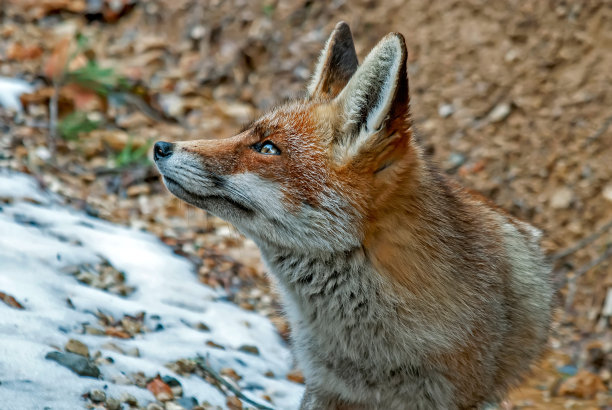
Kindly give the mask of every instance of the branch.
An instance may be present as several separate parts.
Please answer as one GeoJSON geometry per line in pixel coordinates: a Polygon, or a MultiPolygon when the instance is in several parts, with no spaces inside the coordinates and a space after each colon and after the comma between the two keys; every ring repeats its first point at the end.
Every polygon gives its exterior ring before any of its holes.
{"type": "Polygon", "coordinates": [[[568,256],[585,247],[593,242],[612,227],[612,220],[610,220],[596,231],[592,234],[580,240],[575,244],[563,250],[551,255],[551,261],[555,262],[568,256]]]}
{"type": "Polygon", "coordinates": [[[228,389],[241,400],[248,403],[253,406],[257,409],[262,410],[273,410],[272,408],[265,406],[254,401],[245,396],[242,392],[227,381],[222,377],[214,370],[206,364],[205,360],[202,356],[198,356],[194,361],[202,370],[208,374],[218,382],[224,386],[228,389]]]}

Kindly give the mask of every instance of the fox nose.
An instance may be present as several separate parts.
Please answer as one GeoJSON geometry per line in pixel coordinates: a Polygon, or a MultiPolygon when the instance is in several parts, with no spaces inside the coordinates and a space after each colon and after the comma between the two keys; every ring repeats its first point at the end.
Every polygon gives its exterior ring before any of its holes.
{"type": "Polygon", "coordinates": [[[169,157],[173,152],[173,144],[168,142],[160,141],[161,142],[157,142],[154,146],[154,160],[158,160],[162,158],[169,157]]]}

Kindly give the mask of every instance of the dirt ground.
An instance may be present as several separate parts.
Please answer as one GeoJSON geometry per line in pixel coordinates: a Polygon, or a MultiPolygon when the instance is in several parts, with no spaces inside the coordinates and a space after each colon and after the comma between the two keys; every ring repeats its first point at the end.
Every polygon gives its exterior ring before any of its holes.
{"type": "MultiPolygon", "coordinates": [[[[399,1],[346,1],[148,0],[91,1],[79,0],[0,0],[0,76],[24,79],[36,85],[34,92],[21,96],[25,111],[18,114],[0,108],[0,165],[35,174],[43,184],[65,197],[68,202],[104,219],[152,231],[198,264],[202,282],[226,288],[234,302],[272,317],[282,335],[287,336],[287,325],[279,314],[279,302],[267,282],[256,248],[228,225],[170,197],[153,169],[136,151],[139,146],[146,150],[152,141],[229,137],[250,119],[280,100],[302,93],[320,49],[337,21],[349,22],[361,60],[384,34],[394,30],[405,35],[408,45],[412,113],[418,132],[438,163],[468,187],[475,188],[516,216],[532,222],[546,232],[544,244],[552,256],[594,233],[612,218],[612,1],[399,1]],[[87,130],[80,121],[72,140],[48,135],[49,122],[68,126],[66,118],[81,112],[96,125],[87,130]],[[104,91],[74,79],[88,61],[113,71],[109,75],[96,72],[106,87],[104,91]],[[58,120],[53,119],[53,105],[58,109],[58,120]]],[[[550,340],[550,352],[527,381],[509,397],[503,408],[576,409],[612,408],[612,257],[612,229],[585,246],[555,262],[555,280],[560,289],[555,321],[550,340]]]]}

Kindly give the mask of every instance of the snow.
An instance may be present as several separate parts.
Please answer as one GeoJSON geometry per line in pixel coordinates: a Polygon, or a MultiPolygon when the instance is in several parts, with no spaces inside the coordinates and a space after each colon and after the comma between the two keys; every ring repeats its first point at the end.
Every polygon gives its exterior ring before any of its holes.
{"type": "Polygon", "coordinates": [[[20,95],[24,93],[31,93],[33,90],[33,86],[27,82],[16,78],[0,77],[0,106],[1,106],[10,110],[18,111],[22,111],[23,108],[19,99],[20,95]]]}
{"type": "Polygon", "coordinates": [[[169,375],[179,380],[186,395],[225,408],[226,399],[219,390],[197,376],[181,377],[163,365],[170,362],[199,355],[205,357],[216,371],[226,367],[233,369],[243,378],[237,383],[246,396],[269,406],[261,397],[265,394],[271,397],[274,409],[296,409],[304,387],[285,379],[293,364],[290,352],[267,318],[224,301],[225,295],[198,282],[191,263],[175,254],[153,235],[108,223],[60,205],[57,199],[40,189],[32,176],[0,170],[0,250],[0,291],[12,296],[26,308],[20,311],[0,301],[0,409],[83,409],[86,403],[81,396],[93,389],[101,389],[116,399],[126,392],[136,397],[142,406],[155,399],[147,389],[125,384],[125,377],[141,370],[148,377],[169,375]],[[87,344],[91,353],[99,351],[114,362],[100,367],[102,379],[82,377],[44,357],[50,351],[61,349],[71,337],[87,344]],[[63,270],[69,266],[99,262],[105,259],[125,274],[127,284],[137,290],[126,298],[81,283],[63,270]],[[117,318],[146,311],[145,324],[151,331],[136,335],[133,339],[123,339],[82,333],[83,324],[97,325],[97,310],[117,318]],[[136,346],[141,357],[128,356],[103,347],[110,341],[125,351],[136,346]],[[237,350],[241,345],[255,345],[259,350],[259,356],[237,350]],[[209,326],[210,332],[198,330],[192,325],[201,322],[209,326]],[[207,340],[223,346],[225,350],[206,345],[207,340]],[[272,371],[275,377],[264,377],[267,371],[272,371]]]}

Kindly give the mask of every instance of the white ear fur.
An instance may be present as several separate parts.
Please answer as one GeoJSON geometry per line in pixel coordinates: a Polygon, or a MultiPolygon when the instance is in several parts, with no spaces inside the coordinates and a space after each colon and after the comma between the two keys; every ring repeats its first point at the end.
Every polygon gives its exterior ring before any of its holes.
{"type": "Polygon", "coordinates": [[[337,98],[343,107],[345,116],[345,131],[372,134],[380,130],[390,111],[399,81],[404,80],[400,78],[402,65],[405,64],[406,55],[404,42],[401,35],[392,33],[383,38],[369,54],[337,98]]]}

